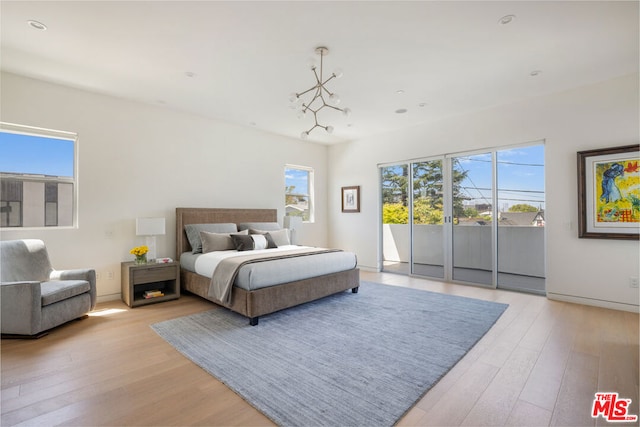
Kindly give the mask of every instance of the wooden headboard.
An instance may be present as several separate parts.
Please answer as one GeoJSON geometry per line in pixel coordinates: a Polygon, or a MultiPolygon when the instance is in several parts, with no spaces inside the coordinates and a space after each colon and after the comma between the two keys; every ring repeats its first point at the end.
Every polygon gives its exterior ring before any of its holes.
{"type": "Polygon", "coordinates": [[[235,223],[237,224],[247,222],[277,222],[277,209],[237,209],[215,208],[176,208],[176,260],[179,260],[180,254],[191,249],[184,228],[188,224],[221,223],[235,223]]]}

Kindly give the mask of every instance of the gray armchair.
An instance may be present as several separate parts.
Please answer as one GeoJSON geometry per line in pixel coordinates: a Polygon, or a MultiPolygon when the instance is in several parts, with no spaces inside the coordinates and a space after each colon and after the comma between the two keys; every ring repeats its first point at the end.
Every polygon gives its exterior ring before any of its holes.
{"type": "Polygon", "coordinates": [[[3,336],[19,335],[37,337],[45,335],[47,330],[77,318],[81,318],[96,306],[96,277],[94,269],[61,270],[57,271],[52,268],[44,242],[34,239],[0,241],[0,290],[1,332],[3,336]]]}

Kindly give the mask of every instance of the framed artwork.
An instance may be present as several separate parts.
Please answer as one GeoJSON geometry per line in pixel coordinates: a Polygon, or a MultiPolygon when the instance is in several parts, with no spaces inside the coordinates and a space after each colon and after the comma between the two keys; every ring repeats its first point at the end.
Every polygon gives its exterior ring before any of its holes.
{"type": "Polygon", "coordinates": [[[349,186],[347,187],[342,187],[342,212],[347,213],[355,213],[360,212],[360,186],[349,186]]]}
{"type": "Polygon", "coordinates": [[[618,147],[577,152],[578,168],[578,201],[579,223],[579,238],[618,239],[639,240],[640,234],[640,145],[630,145],[618,147]]]}

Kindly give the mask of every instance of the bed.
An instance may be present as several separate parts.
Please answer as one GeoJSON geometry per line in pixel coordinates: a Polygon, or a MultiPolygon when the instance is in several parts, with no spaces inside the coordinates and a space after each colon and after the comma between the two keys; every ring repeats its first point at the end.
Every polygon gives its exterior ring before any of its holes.
{"type": "MultiPolygon", "coordinates": [[[[260,317],[284,309],[315,300],[340,292],[350,290],[357,294],[359,286],[359,270],[354,261],[350,266],[348,261],[340,261],[341,268],[334,262],[331,269],[339,268],[340,271],[322,272],[319,267],[306,274],[311,277],[299,277],[294,280],[286,280],[281,283],[262,285],[254,289],[238,282],[242,277],[252,276],[252,272],[243,275],[241,270],[249,266],[243,266],[234,281],[228,301],[222,301],[211,295],[212,278],[196,273],[194,266],[196,261],[191,255],[193,251],[185,227],[206,224],[218,225],[231,224],[254,224],[258,227],[262,224],[277,223],[277,209],[235,209],[213,208],[176,208],[176,259],[181,263],[180,280],[182,289],[197,295],[247,317],[251,325],[257,325],[260,317]]],[[[312,257],[321,256],[336,257],[342,255],[332,250],[326,255],[319,254],[312,257]]],[[[298,262],[290,259],[257,263],[267,265],[272,262],[298,262]]],[[[199,265],[207,265],[201,259],[199,265]]],[[[312,258],[307,256],[298,258],[312,258]]],[[[242,252],[246,254],[252,251],[242,252]]]]}

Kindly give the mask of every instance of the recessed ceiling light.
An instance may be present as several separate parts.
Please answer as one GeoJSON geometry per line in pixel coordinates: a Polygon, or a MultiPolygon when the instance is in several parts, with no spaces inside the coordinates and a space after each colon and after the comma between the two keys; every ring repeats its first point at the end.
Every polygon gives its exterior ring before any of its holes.
{"type": "Polygon", "coordinates": [[[540,70],[535,70],[530,72],[530,76],[534,77],[538,76],[543,72],[540,70]]]}
{"type": "Polygon", "coordinates": [[[506,15],[502,17],[498,20],[498,23],[502,25],[506,25],[512,22],[516,17],[515,15],[509,14],[511,15],[506,15]]]}
{"type": "Polygon", "coordinates": [[[47,30],[47,26],[44,24],[38,21],[34,20],[28,20],[27,22],[29,26],[35,29],[40,30],[42,31],[47,30]]]}
{"type": "Polygon", "coordinates": [[[418,107],[423,107],[427,106],[427,103],[423,102],[418,104],[420,106],[418,107]]]}
{"type": "Polygon", "coordinates": [[[395,92],[398,94],[404,94],[405,92],[404,90],[400,89],[395,92]]]}
{"type": "Polygon", "coordinates": [[[188,71],[186,72],[185,73],[186,76],[191,78],[195,76],[196,74],[193,72],[188,71]]]}
{"type": "Polygon", "coordinates": [[[403,114],[407,112],[408,110],[405,108],[402,108],[395,110],[395,113],[398,114],[403,114]]]}

